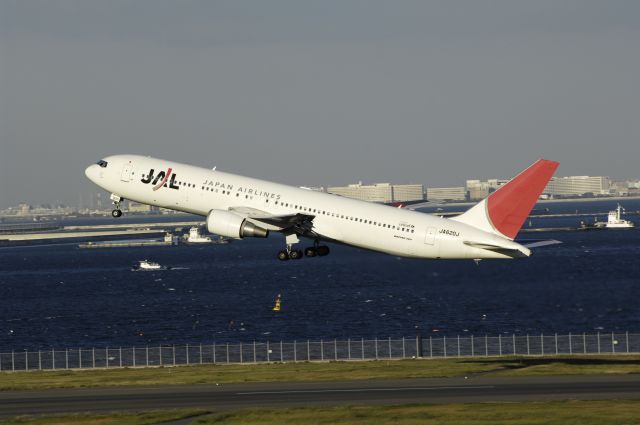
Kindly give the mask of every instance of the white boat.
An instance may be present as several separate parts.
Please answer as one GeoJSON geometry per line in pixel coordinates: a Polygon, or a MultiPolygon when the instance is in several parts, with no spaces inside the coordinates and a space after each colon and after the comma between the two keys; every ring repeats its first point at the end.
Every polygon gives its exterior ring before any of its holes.
{"type": "Polygon", "coordinates": [[[164,270],[168,269],[166,267],[159,264],[159,263],[148,260],[140,260],[138,265],[133,268],[134,271],[153,271],[164,270]]]}
{"type": "Polygon", "coordinates": [[[198,244],[225,244],[229,242],[229,240],[221,236],[213,240],[210,236],[203,235],[200,231],[200,227],[195,226],[190,228],[188,235],[184,235],[184,243],[197,245],[198,244]]]}
{"type": "Polygon", "coordinates": [[[204,235],[200,233],[200,228],[196,226],[190,228],[188,236],[186,242],[190,244],[203,244],[212,243],[212,239],[208,236],[204,235]]]}
{"type": "Polygon", "coordinates": [[[621,218],[622,213],[625,209],[618,203],[617,209],[609,211],[608,215],[608,219],[606,223],[600,222],[595,223],[595,225],[603,226],[607,228],[619,229],[623,229],[634,228],[635,224],[633,222],[621,218]]]}

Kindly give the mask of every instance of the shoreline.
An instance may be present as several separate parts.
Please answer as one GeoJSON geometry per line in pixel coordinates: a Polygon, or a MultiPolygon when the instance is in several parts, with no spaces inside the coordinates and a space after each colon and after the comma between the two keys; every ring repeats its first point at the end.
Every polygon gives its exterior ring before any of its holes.
{"type": "MultiPolygon", "coordinates": [[[[640,196],[617,196],[613,197],[587,198],[574,198],[556,199],[552,199],[538,200],[535,205],[542,204],[550,204],[568,202],[568,203],[585,202],[611,201],[636,200],[640,200],[640,196]]],[[[455,202],[439,204],[437,205],[454,206],[459,206],[474,205],[481,201],[467,201],[463,202],[455,202]]]]}

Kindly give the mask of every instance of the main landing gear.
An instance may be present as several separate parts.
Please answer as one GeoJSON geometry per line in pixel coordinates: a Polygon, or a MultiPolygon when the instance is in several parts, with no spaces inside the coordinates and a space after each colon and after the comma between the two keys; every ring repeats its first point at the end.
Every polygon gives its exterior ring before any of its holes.
{"type": "Polygon", "coordinates": [[[294,249],[294,244],[300,241],[296,238],[292,238],[289,236],[287,236],[287,248],[278,252],[278,257],[279,261],[296,260],[303,258],[303,254],[306,257],[325,256],[329,254],[330,250],[328,246],[323,245],[319,245],[319,243],[316,239],[313,246],[305,248],[304,251],[296,249],[294,249]]]}
{"type": "Polygon", "coordinates": [[[117,218],[121,217],[122,216],[122,212],[120,208],[120,204],[123,199],[119,196],[112,193],[110,197],[113,202],[115,208],[111,213],[112,217],[117,218]]]}

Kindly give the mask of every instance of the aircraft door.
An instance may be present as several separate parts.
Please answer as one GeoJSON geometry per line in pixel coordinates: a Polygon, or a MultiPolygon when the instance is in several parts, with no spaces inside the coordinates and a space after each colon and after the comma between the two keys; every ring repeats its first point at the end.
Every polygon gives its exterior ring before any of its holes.
{"type": "Polygon", "coordinates": [[[133,171],[133,165],[129,162],[125,164],[124,165],[122,171],[121,177],[121,181],[125,182],[129,182],[131,179],[133,171]]]}
{"type": "Polygon", "coordinates": [[[434,245],[436,232],[436,228],[432,227],[428,227],[426,230],[425,239],[424,243],[430,245],[434,245]]]}

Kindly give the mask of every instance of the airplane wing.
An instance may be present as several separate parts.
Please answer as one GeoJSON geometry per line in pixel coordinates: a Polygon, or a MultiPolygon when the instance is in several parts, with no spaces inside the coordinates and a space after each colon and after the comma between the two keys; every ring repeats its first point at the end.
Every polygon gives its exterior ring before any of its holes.
{"type": "Polygon", "coordinates": [[[314,215],[304,214],[298,213],[294,214],[276,215],[250,207],[230,207],[229,210],[250,220],[272,226],[281,231],[291,230],[300,235],[306,235],[313,236],[316,234],[312,231],[314,215]]]}

